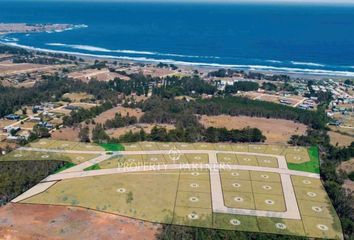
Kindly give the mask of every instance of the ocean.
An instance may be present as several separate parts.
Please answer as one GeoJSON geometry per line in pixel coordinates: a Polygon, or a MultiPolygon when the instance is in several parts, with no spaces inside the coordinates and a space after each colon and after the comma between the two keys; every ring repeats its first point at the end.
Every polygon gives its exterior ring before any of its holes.
{"type": "Polygon", "coordinates": [[[22,34],[12,34],[1,38],[0,42],[16,46],[53,51],[67,52],[129,60],[170,63],[203,66],[209,66],[258,70],[267,70],[283,72],[320,74],[338,76],[354,77],[354,6],[318,5],[230,4],[172,3],[73,2],[44,1],[0,1],[0,23],[68,23],[80,26],[69,31],[22,34]]]}

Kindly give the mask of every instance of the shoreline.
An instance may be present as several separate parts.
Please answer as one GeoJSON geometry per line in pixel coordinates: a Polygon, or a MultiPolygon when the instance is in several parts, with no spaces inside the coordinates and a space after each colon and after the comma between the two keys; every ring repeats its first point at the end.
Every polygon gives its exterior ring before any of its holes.
{"type": "MultiPolygon", "coordinates": [[[[157,64],[161,62],[167,64],[173,64],[180,67],[195,69],[212,70],[224,68],[257,72],[267,74],[285,74],[293,77],[302,78],[308,78],[319,79],[328,78],[343,79],[354,78],[354,72],[348,71],[325,70],[321,69],[297,68],[268,66],[264,65],[245,65],[210,63],[181,61],[170,59],[158,59],[143,57],[117,56],[111,55],[83,53],[81,52],[57,50],[33,47],[19,44],[12,42],[0,42],[1,45],[20,48],[36,52],[57,53],[70,55],[87,59],[88,60],[94,60],[98,59],[110,61],[118,60],[122,62],[134,63],[157,64]]],[[[6,34],[0,34],[0,41],[5,36],[12,33],[8,33],[6,34]]]]}

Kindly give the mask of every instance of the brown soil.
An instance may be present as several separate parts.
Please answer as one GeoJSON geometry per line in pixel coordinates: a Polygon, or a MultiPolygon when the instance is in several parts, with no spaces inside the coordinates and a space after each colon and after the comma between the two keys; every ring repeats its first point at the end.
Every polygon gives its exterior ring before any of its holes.
{"type": "Polygon", "coordinates": [[[79,139],[78,135],[80,130],[78,129],[80,128],[70,128],[67,127],[63,128],[59,129],[61,130],[57,130],[53,132],[52,133],[51,138],[55,140],[73,141],[79,141],[79,139]]]}
{"type": "Polygon", "coordinates": [[[354,137],[349,136],[345,135],[335,132],[329,131],[328,133],[330,137],[330,141],[332,145],[336,146],[338,143],[338,146],[348,146],[354,141],[354,137]]]}
{"type": "Polygon", "coordinates": [[[307,129],[306,125],[287,120],[277,119],[271,119],[251,117],[241,116],[229,116],[225,115],[213,116],[208,116],[202,115],[200,121],[203,125],[207,127],[225,127],[228,129],[241,129],[246,127],[259,128],[262,132],[267,138],[266,143],[287,143],[291,136],[295,134],[297,135],[301,135],[305,134],[307,129]]]}
{"type": "Polygon", "coordinates": [[[139,119],[143,114],[143,112],[139,109],[126,108],[121,106],[120,106],[113,108],[106,111],[101,114],[94,119],[96,123],[105,123],[107,120],[112,119],[114,118],[116,113],[121,113],[122,116],[124,116],[128,115],[137,117],[139,119]]]}
{"type": "Polygon", "coordinates": [[[0,208],[0,239],[23,240],[30,240],[34,239],[38,240],[51,239],[59,240],[84,239],[88,240],[95,239],[105,240],[116,239],[154,239],[160,228],[160,225],[111,214],[88,210],[81,208],[31,204],[14,204],[12,203],[0,208]]]}

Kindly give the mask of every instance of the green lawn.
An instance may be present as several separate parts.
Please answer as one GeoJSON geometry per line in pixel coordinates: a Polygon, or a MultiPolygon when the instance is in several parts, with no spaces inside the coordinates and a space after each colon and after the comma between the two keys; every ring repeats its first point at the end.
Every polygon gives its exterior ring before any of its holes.
{"type": "Polygon", "coordinates": [[[98,144],[106,150],[104,151],[124,151],[125,149],[123,145],[119,144],[106,143],[104,144],[98,144]]]}
{"type": "Polygon", "coordinates": [[[72,167],[76,165],[77,164],[75,164],[71,162],[67,162],[64,166],[55,171],[54,174],[58,173],[72,167]]]}
{"type": "Polygon", "coordinates": [[[309,158],[310,156],[310,161],[303,163],[295,164],[297,163],[289,163],[287,164],[289,169],[293,170],[309,172],[316,173],[320,174],[319,163],[319,155],[318,148],[316,147],[310,147],[308,150],[309,158]]]}
{"type": "Polygon", "coordinates": [[[100,164],[95,164],[91,166],[84,169],[84,171],[98,170],[101,169],[99,165],[100,164]]]}

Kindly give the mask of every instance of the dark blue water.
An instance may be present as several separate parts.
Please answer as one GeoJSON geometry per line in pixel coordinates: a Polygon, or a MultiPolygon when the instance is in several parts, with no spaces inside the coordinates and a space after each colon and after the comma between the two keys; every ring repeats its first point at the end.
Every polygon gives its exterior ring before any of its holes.
{"type": "Polygon", "coordinates": [[[294,72],[324,73],[354,76],[354,6],[273,5],[241,4],[183,4],[133,3],[42,2],[38,1],[12,2],[0,1],[0,22],[55,23],[85,24],[89,27],[62,32],[31,34],[13,34],[0,41],[38,48],[98,55],[107,55],[122,59],[128,59],[176,62],[185,64],[208,65],[261,69],[280,70],[294,72]]]}

